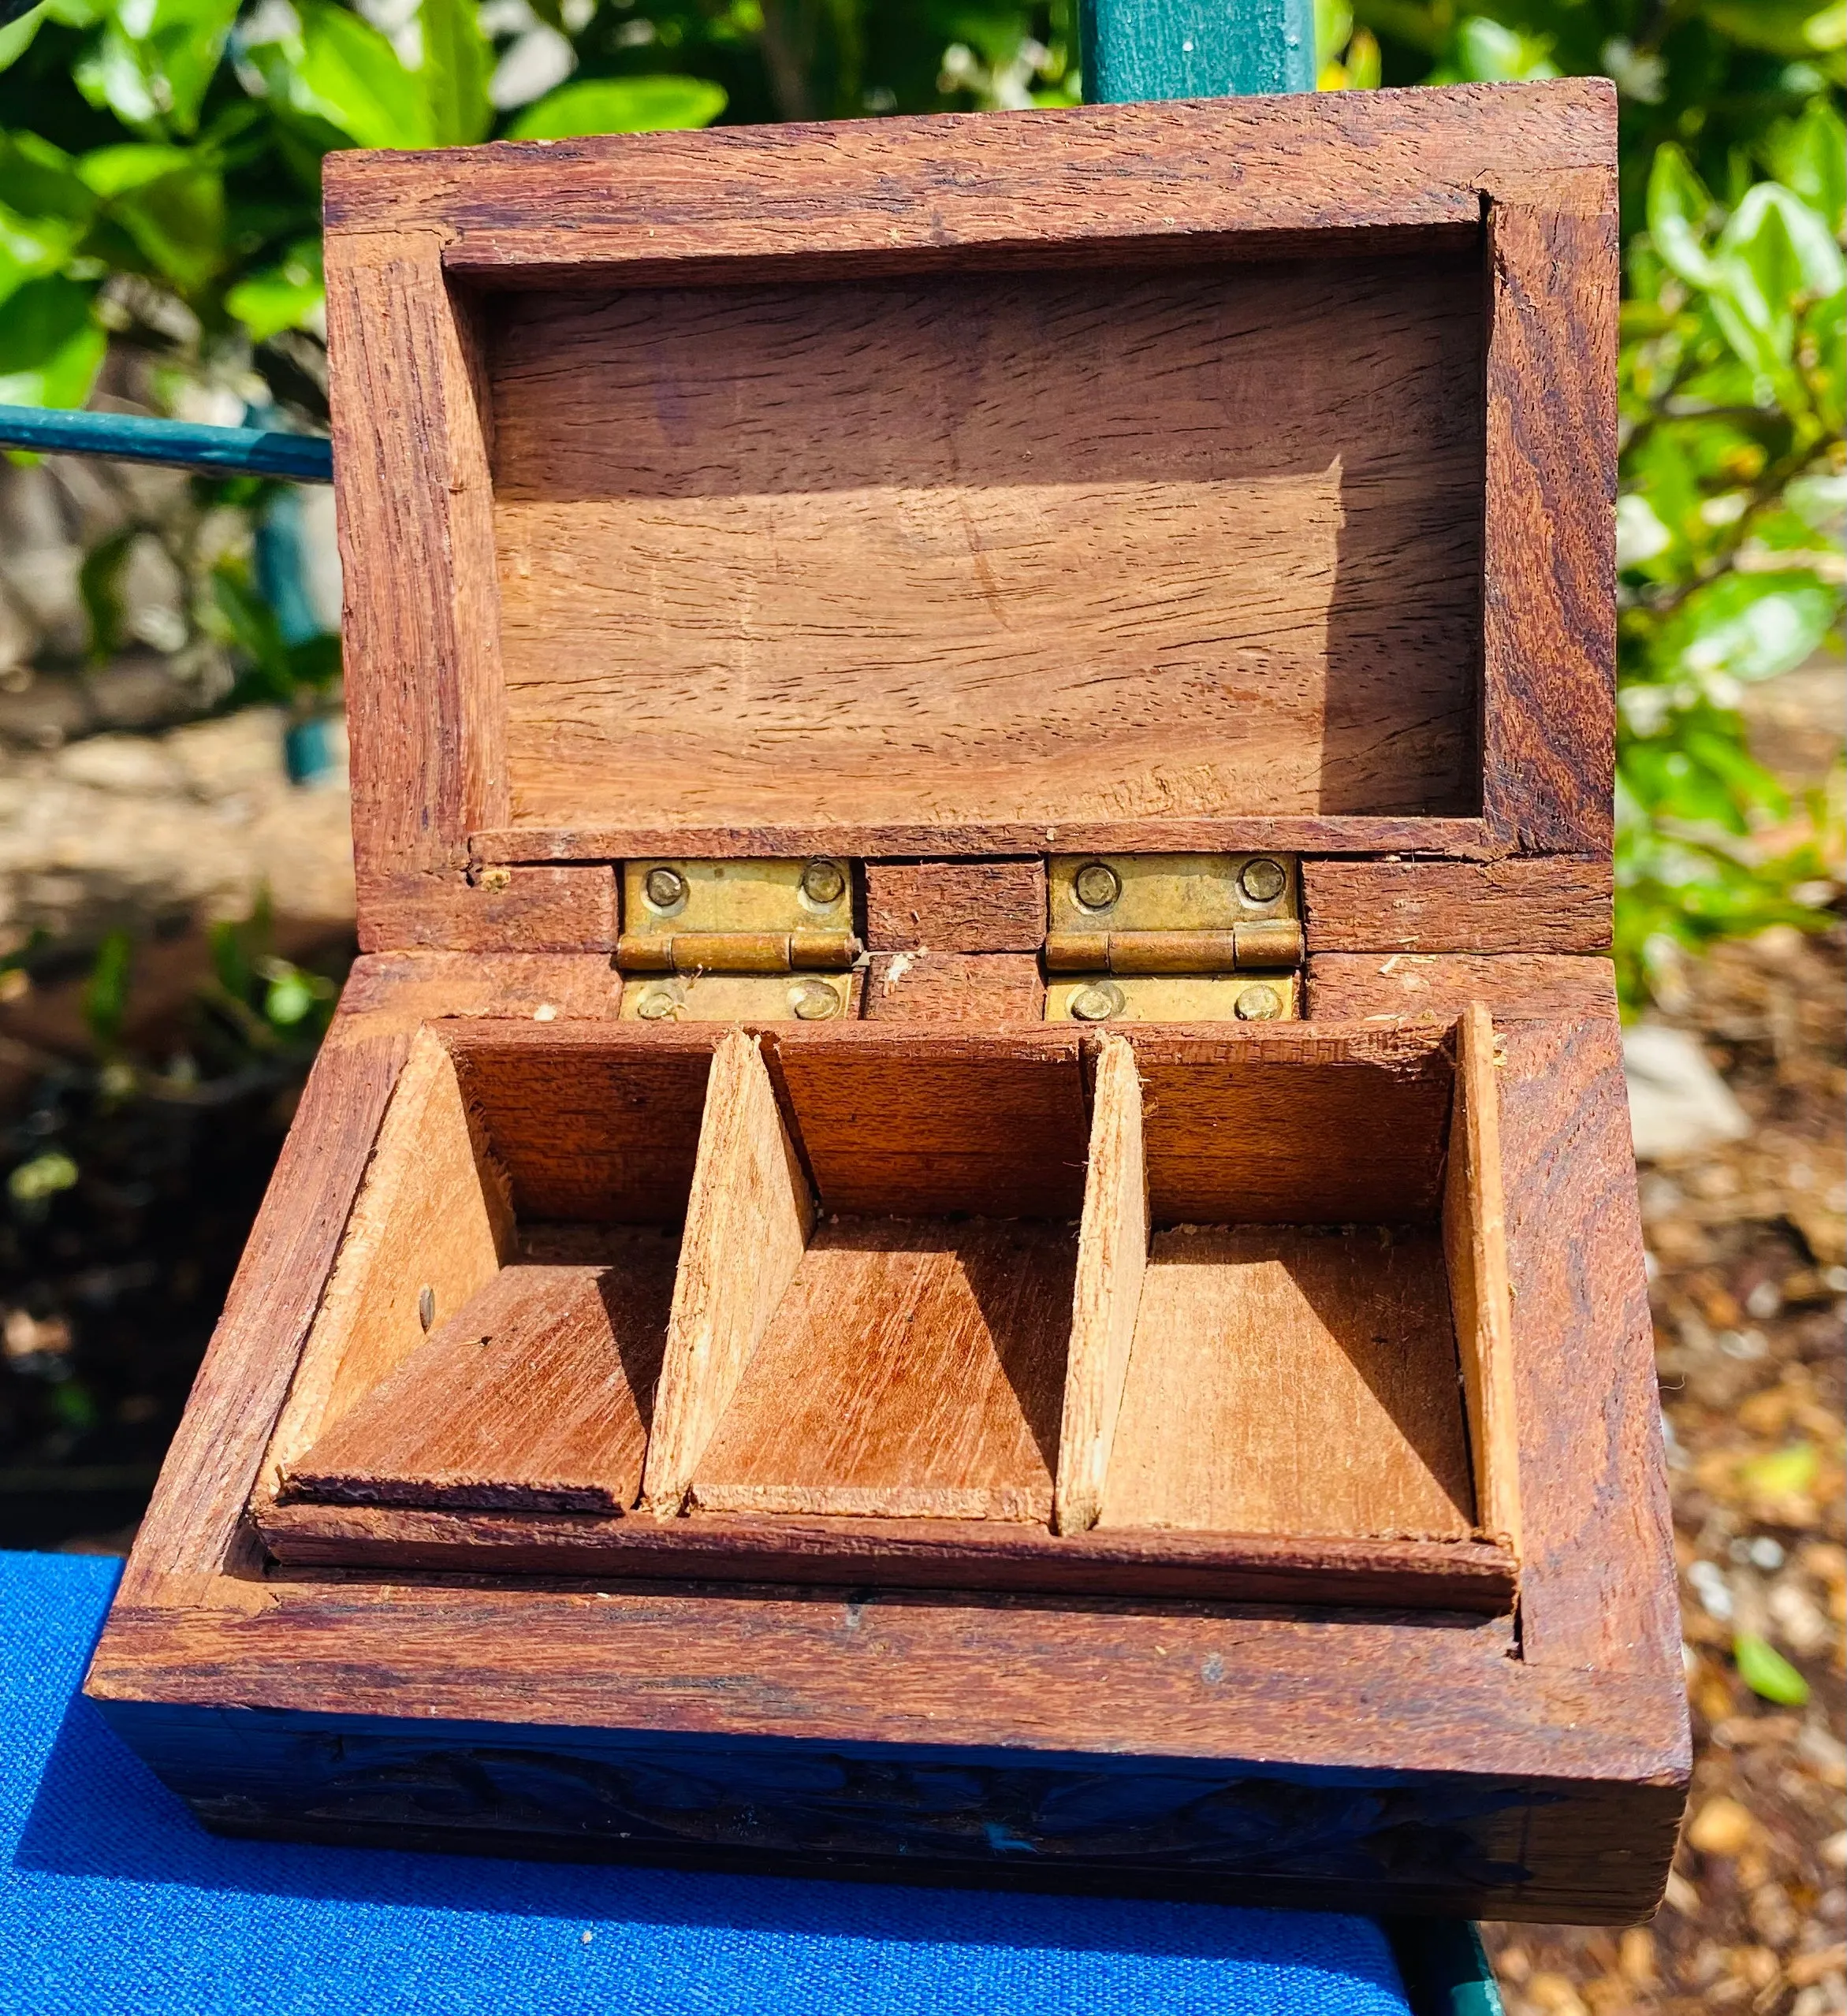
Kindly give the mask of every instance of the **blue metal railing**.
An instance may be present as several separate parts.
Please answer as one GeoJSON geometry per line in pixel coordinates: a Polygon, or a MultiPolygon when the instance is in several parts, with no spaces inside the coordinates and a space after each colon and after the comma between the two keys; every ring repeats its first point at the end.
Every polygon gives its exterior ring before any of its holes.
{"type": "Polygon", "coordinates": [[[0,406],[0,445],[43,452],[90,454],[218,474],[269,476],[299,482],[330,483],[332,480],[331,444],[323,437],[248,428],[221,427],[108,413],[0,406]]]}

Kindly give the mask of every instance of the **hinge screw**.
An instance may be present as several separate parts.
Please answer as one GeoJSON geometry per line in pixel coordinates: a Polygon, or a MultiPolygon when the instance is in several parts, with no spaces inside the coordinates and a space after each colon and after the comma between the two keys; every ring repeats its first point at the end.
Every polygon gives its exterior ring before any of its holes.
{"type": "Polygon", "coordinates": [[[425,1285],[419,1289],[418,1298],[418,1312],[420,1326],[426,1333],[433,1326],[436,1310],[436,1299],[433,1287],[425,1285]]]}
{"type": "Polygon", "coordinates": [[[645,991],[637,1005],[636,1012],[639,1018],[649,1021],[668,1019],[672,1017],[679,1004],[673,995],[666,989],[657,988],[645,991]]]}
{"type": "Polygon", "coordinates": [[[1105,863],[1094,861],[1078,869],[1074,879],[1074,890],[1077,900],[1085,909],[1093,911],[1105,909],[1113,906],[1120,895],[1121,885],[1119,876],[1105,863]]]}
{"type": "Polygon", "coordinates": [[[1234,1013],[1240,1021],[1275,1020],[1281,1015],[1283,1004],[1281,997],[1274,988],[1267,985],[1259,984],[1246,988],[1238,994],[1234,1004],[1234,1013]]]}
{"type": "Polygon", "coordinates": [[[828,906],[836,903],[844,893],[847,885],[844,874],[837,862],[824,857],[810,861],[805,868],[802,877],[802,890],[809,899],[819,906],[828,906]]]}
{"type": "Polygon", "coordinates": [[[820,1021],[831,1018],[838,1012],[840,1003],[836,992],[823,981],[808,980],[790,989],[790,1006],[795,1018],[804,1021],[820,1021]]]}
{"type": "Polygon", "coordinates": [[[1121,1012],[1126,1003],[1120,989],[1109,983],[1094,983],[1080,988],[1071,999],[1068,1011],[1074,1019],[1093,1022],[1105,1021],[1121,1012]]]}
{"type": "Polygon", "coordinates": [[[1238,881],[1244,893],[1253,902],[1268,903],[1275,900],[1287,887],[1287,873],[1280,864],[1273,860],[1259,857],[1246,862],[1241,871],[1238,881]]]}
{"type": "Polygon", "coordinates": [[[687,891],[686,880],[679,872],[669,867],[657,866],[649,870],[644,880],[644,894],[650,905],[661,911],[670,910],[685,899],[687,891]]]}

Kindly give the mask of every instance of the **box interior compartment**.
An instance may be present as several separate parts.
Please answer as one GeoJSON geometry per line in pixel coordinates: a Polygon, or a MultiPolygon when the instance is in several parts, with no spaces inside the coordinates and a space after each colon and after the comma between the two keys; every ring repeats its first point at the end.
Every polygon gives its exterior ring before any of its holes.
{"type": "Polygon", "coordinates": [[[330,1502],[620,1512],[639,1490],[709,1069],[710,1040],[691,1031],[627,1053],[550,1058],[487,1040],[445,1042],[426,1029],[418,1038],[385,1116],[375,1155],[273,1446],[271,1473],[282,1495],[330,1502]]]}
{"type": "Polygon", "coordinates": [[[1109,270],[941,273],[905,278],[497,295],[481,301],[512,824],[560,834],[544,858],[566,858],[572,828],[692,829],[932,825],[955,852],[959,829],[1162,816],[1473,815],[1480,811],[1484,288],[1480,250],[1109,270]]]}
{"type": "Polygon", "coordinates": [[[1498,1408],[1506,1393],[1506,1341],[1497,1307],[1484,1334],[1483,1253],[1499,1254],[1499,1178],[1469,1107],[1491,1098],[1491,1028],[1483,1015],[1458,1026],[1455,1065],[1439,1051],[1386,1063],[1359,1051],[1341,1061],[1311,1041],[1297,1052],[1179,1035],[1104,1040],[1097,1072],[1084,1270],[1078,1293],[1058,1512],[1062,1531],[1158,1529],[1335,1538],[1466,1539],[1484,1530],[1506,1535],[1504,1448],[1487,1446],[1483,1368],[1498,1408]]]}
{"type": "MultiPolygon", "coordinates": [[[[722,1293],[753,1296],[750,1328],[734,1362],[672,1356],[663,1380],[662,1422],[672,1417],[683,1375],[698,1431],[650,1458],[649,1496],[656,1506],[715,1511],[1049,1521],[1084,1176],[1086,1112],[1076,1043],[975,1042],[908,1054],[873,1045],[780,1046],[776,1059],[803,1161],[762,1159],[789,1174],[791,1226],[807,1220],[804,1241],[788,1240],[772,1273],[760,1248],[715,1242],[711,1256],[722,1293]]],[[[752,1109],[766,1138],[783,1130],[756,1046],[739,1037],[724,1045],[713,1086],[752,1109]]]]}
{"type": "Polygon", "coordinates": [[[971,1585],[992,1545],[1139,1560],[1231,1539],[1518,1545],[1491,1023],[1476,1009],[1450,1031],[1269,1030],[899,1036],[870,1031],[643,1029],[559,1036],[423,1032],[406,1068],[272,1451],[276,1501],[601,1516],[615,1549],[679,1535],[720,1574],[726,1534],[796,1521],[810,1545],[863,1547],[869,1529],[966,1540],[971,1585]]]}

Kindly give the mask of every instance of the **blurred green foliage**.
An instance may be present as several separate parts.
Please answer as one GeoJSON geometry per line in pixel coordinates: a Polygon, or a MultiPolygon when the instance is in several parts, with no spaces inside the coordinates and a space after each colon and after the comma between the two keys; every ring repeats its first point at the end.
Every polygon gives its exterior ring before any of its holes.
{"type": "MultiPolygon", "coordinates": [[[[147,400],[192,417],[236,417],[240,401],[312,428],[326,420],[317,189],[322,156],[344,146],[419,146],[784,119],[1071,103],[1078,95],[1072,6],[967,0],[47,0],[0,32],[0,400],[80,404],[110,353],[136,358],[147,400]]],[[[1736,705],[1743,686],[1794,665],[1838,631],[1841,613],[1843,80],[1847,80],[1847,3],[1776,0],[1317,0],[1322,88],[1607,73],[1620,91],[1627,285],[1623,311],[1619,959],[1626,996],[1639,999],[1685,948],[1714,934],[1815,921],[1839,889],[1838,805],[1797,807],[1750,758],[1736,705]]],[[[338,668],[330,640],[285,641],[243,549],[205,530],[263,503],[257,485],[193,485],[202,580],[193,619],[246,667],[237,697],[282,700],[329,690],[338,668]]],[[[84,582],[98,653],[114,648],[122,536],[90,557],[84,582]]]]}

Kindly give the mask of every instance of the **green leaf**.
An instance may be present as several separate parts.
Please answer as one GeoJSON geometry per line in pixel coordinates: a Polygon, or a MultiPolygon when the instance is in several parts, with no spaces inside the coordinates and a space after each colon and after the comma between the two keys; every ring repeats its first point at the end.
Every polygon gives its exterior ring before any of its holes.
{"type": "Polygon", "coordinates": [[[1450,60],[1433,74],[1431,82],[1491,82],[1527,80],[1557,76],[1558,71],[1549,60],[1550,42],[1547,39],[1531,37],[1484,15],[1466,16],[1457,28],[1450,60]]]}
{"type": "Polygon", "coordinates": [[[1774,288],[1827,297],[1847,285],[1847,264],[1825,218],[1793,191],[1774,183],[1759,183],[1748,190],[1719,236],[1718,251],[1722,257],[1738,256],[1752,266],[1767,294],[1774,288]]]}
{"type": "Polygon", "coordinates": [[[1631,493],[1618,498],[1616,507],[1618,562],[1619,567],[1637,567],[1659,556],[1674,545],[1674,535],[1645,497],[1631,493]]]}
{"type": "Polygon", "coordinates": [[[120,649],[124,638],[126,613],[121,586],[129,552],[139,533],[132,525],[107,535],[86,553],[79,571],[78,589],[89,625],[88,655],[92,664],[105,663],[120,649]]]}
{"type": "Polygon", "coordinates": [[[1678,146],[1669,142],[1657,149],[1651,171],[1647,197],[1648,226],[1654,247],[1670,270],[1689,285],[1705,288],[1715,285],[1718,272],[1704,244],[1705,227],[1715,209],[1711,196],[1678,146]]]}
{"type": "Polygon", "coordinates": [[[325,296],[319,240],[306,238],[292,245],[278,263],[247,277],[229,289],[225,296],[226,310],[247,328],[253,343],[261,344],[285,329],[307,326],[315,318],[325,296]]]}
{"type": "Polygon", "coordinates": [[[707,126],[724,110],[728,96],[721,87],[705,80],[674,74],[576,81],[560,86],[526,110],[508,129],[507,137],[517,139],[561,139],[601,134],[693,128],[707,126]]]}
{"type": "Polygon", "coordinates": [[[1349,0],[1315,0],[1316,61],[1318,73],[1339,61],[1350,39],[1354,28],[1353,9],[1349,0]]]}
{"type": "Polygon", "coordinates": [[[0,403],[54,407],[79,407],[87,397],[103,360],[106,339],[91,314],[95,287],[54,274],[28,281],[14,291],[0,317],[0,403]]]}
{"type": "Polygon", "coordinates": [[[473,0],[423,0],[420,13],[423,50],[421,74],[426,98],[430,130],[435,145],[468,145],[483,138],[491,125],[493,111],[486,91],[493,54],[479,27],[473,0]]]}
{"type": "Polygon", "coordinates": [[[245,681],[248,698],[264,697],[285,702],[293,696],[294,684],[287,649],[274,612],[229,564],[215,569],[211,580],[214,604],[233,640],[252,662],[259,676],[255,682],[245,681]]]}
{"type": "Polygon", "coordinates": [[[329,0],[303,0],[300,8],[303,58],[292,76],[292,99],[298,109],[319,116],[361,147],[386,148],[426,147],[434,142],[427,101],[418,76],[404,68],[389,41],[378,29],[329,0]]]}
{"type": "Polygon", "coordinates": [[[24,219],[59,221],[77,225],[87,224],[96,209],[96,195],[82,178],[78,164],[61,149],[32,132],[21,130],[0,138],[0,203],[24,219]]]}
{"type": "Polygon", "coordinates": [[[139,130],[186,136],[195,132],[199,110],[222,58],[240,0],[115,0],[100,41],[73,69],[73,79],[90,103],[112,111],[127,125],[139,130]]]}
{"type": "Polygon", "coordinates": [[[0,28],[0,72],[3,72],[26,52],[47,13],[43,6],[32,6],[22,15],[0,28]]]}
{"type": "Polygon", "coordinates": [[[1818,98],[1806,108],[1800,119],[1774,127],[1765,142],[1764,156],[1774,177],[1820,214],[1828,229],[1838,234],[1847,227],[1847,125],[1825,99],[1818,98]]]}
{"type": "MultiPolygon", "coordinates": [[[[1713,314],[1732,350],[1767,385],[1768,395],[1781,404],[1802,404],[1800,393],[1789,382],[1786,369],[1793,357],[1796,324],[1791,298],[1799,288],[1800,270],[1795,249],[1778,213],[1766,212],[1756,233],[1747,245],[1735,245],[1717,263],[1717,273],[1708,297],[1713,314]]],[[[1756,394],[1757,404],[1767,404],[1764,389],[1756,394]]]]}
{"type": "Polygon", "coordinates": [[[1807,381],[1819,416],[1829,433],[1838,437],[1847,423],[1847,289],[1812,305],[1803,320],[1804,335],[1813,342],[1815,359],[1806,370],[1807,381]]]}
{"type": "Polygon", "coordinates": [[[108,933],[100,943],[82,994],[82,1009],[85,1021],[97,1046],[106,1052],[115,1049],[119,1043],[125,1014],[132,966],[133,943],[127,932],[118,929],[108,933]]]}
{"type": "Polygon", "coordinates": [[[1706,0],[1703,10],[1708,21],[1723,35],[1747,46],[1784,56],[1800,56],[1842,46],[1844,10],[1841,0],[1830,0],[1818,9],[1812,0],[1706,0]]]}
{"type": "Polygon", "coordinates": [[[1756,1496],[1774,1499],[1806,1496],[1813,1486],[1819,1470],[1819,1452],[1812,1442],[1797,1442],[1745,1462],[1739,1469],[1740,1480],[1756,1496]]]}
{"type": "Polygon", "coordinates": [[[218,173],[202,166],[135,188],[110,206],[110,216],[123,227],[155,272],[172,281],[184,294],[204,286],[218,272],[225,256],[224,189],[218,173]]]}
{"type": "Polygon", "coordinates": [[[1800,1672],[1760,1635],[1741,1632],[1734,1638],[1733,1657],[1740,1677],[1753,1693],[1778,1705],[1799,1708],[1807,1703],[1810,1697],[1809,1686],[1800,1672]]]}
{"type": "Polygon", "coordinates": [[[1836,617],[1838,595],[1812,572],[1793,571],[1759,574],[1727,573],[1690,593],[1663,629],[1659,648],[1663,662],[1699,677],[1721,674],[1748,683],[1770,678],[1801,664],[1819,645],[1836,617]]]}
{"type": "Polygon", "coordinates": [[[18,1204],[40,1204],[58,1192],[73,1188],[79,1180],[78,1167],[69,1155],[58,1151],[48,1151],[15,1167],[10,1173],[7,1182],[9,1194],[18,1204]]]}
{"type": "Polygon", "coordinates": [[[168,145],[129,143],[95,150],[80,158],[75,164],[76,175],[86,188],[99,197],[110,199],[129,192],[189,167],[194,158],[187,150],[168,145]]]}

